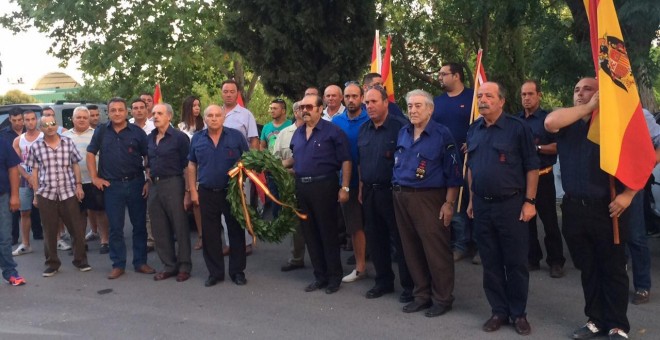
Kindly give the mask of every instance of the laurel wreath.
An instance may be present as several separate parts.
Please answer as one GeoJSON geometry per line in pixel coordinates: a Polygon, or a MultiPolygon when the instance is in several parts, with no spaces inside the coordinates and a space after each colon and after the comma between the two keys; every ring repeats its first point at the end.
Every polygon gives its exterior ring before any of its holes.
{"type": "MultiPolygon", "coordinates": [[[[245,168],[258,173],[265,171],[270,172],[271,176],[274,180],[279,192],[279,200],[289,206],[296,207],[295,191],[295,184],[293,176],[282,166],[281,161],[266,151],[257,151],[253,150],[242,154],[241,160],[245,168]]],[[[270,221],[265,220],[259,215],[254,207],[248,205],[247,209],[249,214],[255,236],[264,241],[269,242],[279,243],[289,234],[294,232],[297,224],[299,221],[293,209],[283,207],[280,211],[278,217],[270,221]]],[[[230,204],[232,214],[240,224],[242,228],[246,229],[246,219],[244,214],[240,195],[244,195],[243,188],[239,187],[238,180],[238,176],[230,177],[227,198],[230,204]]]]}

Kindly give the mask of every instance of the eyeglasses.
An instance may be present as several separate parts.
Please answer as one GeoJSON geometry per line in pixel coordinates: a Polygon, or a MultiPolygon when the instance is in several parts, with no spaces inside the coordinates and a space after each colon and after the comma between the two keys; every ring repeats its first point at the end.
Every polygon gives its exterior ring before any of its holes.
{"type": "Polygon", "coordinates": [[[360,85],[361,84],[357,81],[347,81],[346,83],[345,81],[344,87],[348,87],[350,85],[355,85],[359,87],[360,85]]]}
{"type": "Polygon", "coordinates": [[[438,72],[440,73],[438,74],[440,78],[445,77],[445,76],[455,74],[453,73],[438,72]]]}
{"type": "Polygon", "coordinates": [[[49,122],[41,123],[41,127],[46,128],[51,127],[55,127],[57,125],[56,122],[53,121],[49,122]]]}
{"type": "Polygon", "coordinates": [[[299,110],[302,111],[310,111],[319,106],[315,105],[309,104],[300,104],[299,106],[299,110]]]}

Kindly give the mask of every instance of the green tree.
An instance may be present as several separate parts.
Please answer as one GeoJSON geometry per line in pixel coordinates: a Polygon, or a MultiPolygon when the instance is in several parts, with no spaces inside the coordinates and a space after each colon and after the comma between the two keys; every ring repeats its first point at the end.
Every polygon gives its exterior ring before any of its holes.
{"type": "Polygon", "coordinates": [[[31,96],[26,94],[19,90],[11,90],[6,92],[4,96],[0,96],[0,105],[15,104],[35,103],[36,99],[31,96]]]}
{"type": "Polygon", "coordinates": [[[223,34],[219,35],[217,41],[224,49],[240,53],[260,76],[266,92],[274,94],[281,93],[292,99],[299,97],[307,86],[324,86],[330,84],[342,84],[346,81],[359,78],[363,73],[364,67],[368,62],[373,34],[375,27],[375,6],[373,1],[336,0],[332,1],[314,0],[291,0],[281,1],[259,0],[221,0],[225,7],[223,19],[223,34]]]}

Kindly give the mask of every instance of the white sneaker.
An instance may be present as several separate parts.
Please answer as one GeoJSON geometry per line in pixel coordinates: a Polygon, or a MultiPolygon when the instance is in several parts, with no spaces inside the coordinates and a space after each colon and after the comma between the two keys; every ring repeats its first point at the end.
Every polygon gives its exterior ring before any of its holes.
{"type": "Polygon", "coordinates": [[[72,249],[71,248],[71,247],[65,240],[61,239],[57,242],[57,249],[60,250],[64,251],[72,249]]]}
{"type": "Polygon", "coordinates": [[[90,230],[86,235],[85,238],[86,241],[93,241],[98,239],[99,238],[99,234],[94,232],[90,230]]]}
{"type": "Polygon", "coordinates": [[[26,254],[33,252],[33,251],[30,246],[27,246],[23,244],[20,244],[12,253],[13,256],[18,256],[26,254]]]}
{"type": "Polygon", "coordinates": [[[351,273],[344,277],[343,276],[342,282],[347,283],[352,282],[363,279],[368,277],[367,272],[360,272],[354,269],[351,273]]]}

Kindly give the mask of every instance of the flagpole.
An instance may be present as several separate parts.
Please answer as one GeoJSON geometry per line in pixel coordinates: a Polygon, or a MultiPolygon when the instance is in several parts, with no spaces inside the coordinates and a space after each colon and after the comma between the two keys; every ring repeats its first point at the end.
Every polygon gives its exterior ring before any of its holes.
{"type": "MultiPolygon", "coordinates": [[[[479,49],[478,52],[476,69],[474,79],[473,87],[476,88],[479,80],[480,71],[481,67],[482,49],[479,49]]],[[[473,91],[473,96],[470,115],[469,124],[470,125],[474,122],[475,112],[475,106],[474,104],[477,99],[477,91],[473,91]]],[[[464,191],[464,186],[459,187],[459,193],[457,203],[457,213],[460,213],[462,204],[461,204],[464,191]]],[[[467,169],[467,163],[468,155],[466,151],[465,154],[462,172],[463,178],[464,180],[466,175],[467,169]]]]}
{"type": "MultiPolygon", "coordinates": [[[[619,222],[618,217],[619,216],[616,215],[612,216],[613,232],[613,236],[615,246],[616,245],[620,244],[619,227],[619,222]]],[[[616,196],[615,183],[614,178],[611,174],[609,177],[609,183],[611,200],[614,200],[616,196]]]]}

